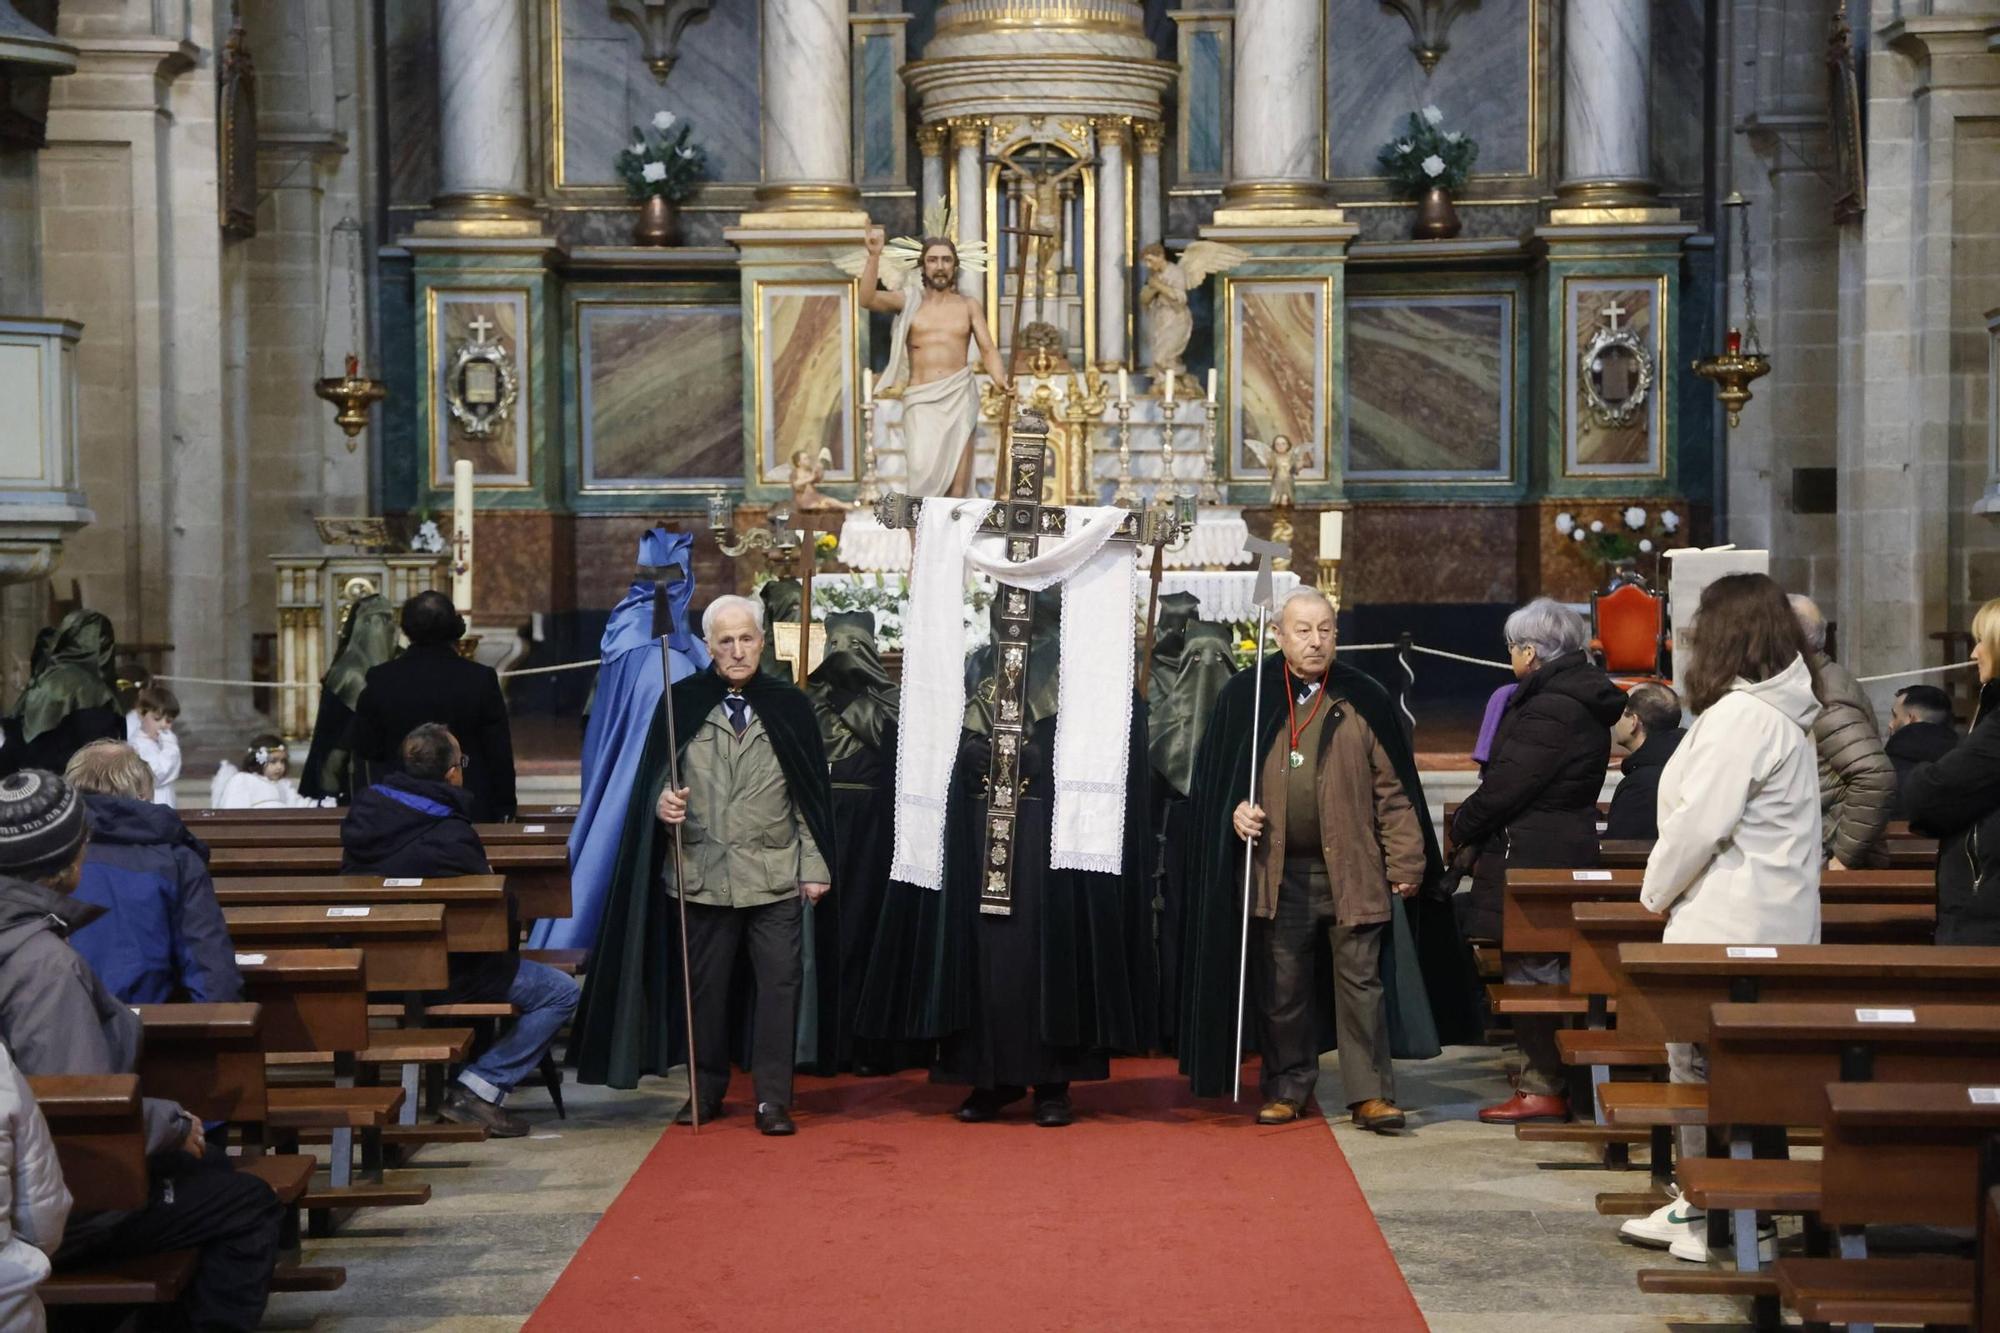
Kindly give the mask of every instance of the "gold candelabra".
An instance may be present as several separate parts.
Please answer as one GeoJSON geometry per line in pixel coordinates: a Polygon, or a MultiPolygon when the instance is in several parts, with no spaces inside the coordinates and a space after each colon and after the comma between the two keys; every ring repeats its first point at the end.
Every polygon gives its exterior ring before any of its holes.
{"type": "Polygon", "coordinates": [[[1094,368],[1086,371],[1081,383],[1073,371],[1069,376],[1062,411],[1063,420],[1072,425],[1075,444],[1072,458],[1068,502],[1095,505],[1098,501],[1095,474],[1095,455],[1094,428],[1101,419],[1109,400],[1104,376],[1094,368]]]}

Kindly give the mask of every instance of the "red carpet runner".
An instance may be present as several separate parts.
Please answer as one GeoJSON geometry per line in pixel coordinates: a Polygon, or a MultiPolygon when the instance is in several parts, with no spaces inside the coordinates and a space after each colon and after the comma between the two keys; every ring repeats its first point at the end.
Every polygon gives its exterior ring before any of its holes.
{"type": "Polygon", "coordinates": [[[697,1329],[1203,1329],[1272,1326],[1355,1329],[1383,1333],[1427,1327],[1336,1143],[1318,1116],[1275,1130],[1192,1099],[1169,1061],[1118,1061],[1112,1083],[1077,1085],[1078,1124],[1057,1131],[1034,1127],[1022,1102],[999,1123],[965,1126],[949,1117],[961,1090],[929,1086],[918,1073],[891,1079],[799,1080],[796,1138],[781,1141],[757,1136],[747,1107],[748,1075],[737,1074],[726,1116],[699,1134],[669,1129],[600,1222],[527,1326],[532,1330],[697,1329]]]}

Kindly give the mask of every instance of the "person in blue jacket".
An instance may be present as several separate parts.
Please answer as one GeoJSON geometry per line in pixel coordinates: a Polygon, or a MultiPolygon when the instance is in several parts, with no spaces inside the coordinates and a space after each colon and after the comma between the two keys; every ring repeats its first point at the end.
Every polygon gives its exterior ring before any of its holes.
{"type": "Polygon", "coordinates": [[[709,666],[708,649],[687,629],[687,611],[694,592],[691,557],[693,536],[656,527],[640,538],[640,576],[612,613],[601,640],[602,661],[583,745],[581,799],[570,839],[572,915],[536,922],[529,941],[534,949],[593,947],[621,838],[628,794],[663,691],[659,634],[666,631],[675,682],[709,666]],[[666,581],[668,622],[658,620],[657,579],[666,581]]]}
{"type": "Polygon", "coordinates": [[[127,1004],[240,1001],[244,990],[225,922],[207,867],[208,848],[187,829],[173,808],[152,804],[154,781],[150,766],[129,744],[98,740],[75,752],[66,766],[65,777],[83,795],[90,832],[77,898],[105,908],[105,914],[77,932],[71,942],[118,1000],[127,1004]]]}

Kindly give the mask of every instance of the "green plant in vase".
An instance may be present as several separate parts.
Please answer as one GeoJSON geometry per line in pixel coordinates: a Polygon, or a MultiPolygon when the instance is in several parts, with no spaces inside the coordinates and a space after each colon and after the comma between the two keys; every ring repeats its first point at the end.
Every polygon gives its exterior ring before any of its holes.
{"type": "Polygon", "coordinates": [[[707,173],[706,151],[692,139],[692,124],[663,109],[653,116],[650,130],[633,126],[633,142],[618,154],[614,164],[632,199],[641,203],[641,217],[633,235],[636,245],[672,245],[677,232],[678,206],[692,197],[707,173]]]}
{"type": "Polygon", "coordinates": [[[1414,234],[1418,239],[1446,239],[1458,235],[1461,225],[1452,202],[1453,193],[1464,188],[1478,154],[1478,143],[1461,131],[1443,129],[1443,112],[1433,104],[1409,115],[1404,135],[1381,146],[1377,160],[1389,180],[1405,195],[1420,202],[1414,234]]]}

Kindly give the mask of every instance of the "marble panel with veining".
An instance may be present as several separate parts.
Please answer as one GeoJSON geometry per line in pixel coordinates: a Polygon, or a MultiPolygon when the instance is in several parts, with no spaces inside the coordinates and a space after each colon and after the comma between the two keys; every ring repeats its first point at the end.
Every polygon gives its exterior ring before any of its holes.
{"type": "Polygon", "coordinates": [[[617,185],[615,158],[631,141],[633,126],[647,126],[656,112],[664,109],[693,122],[695,138],[707,152],[710,180],[752,182],[759,180],[759,53],[756,3],[717,4],[683,31],[677,62],[664,84],[656,80],[644,62],[636,33],[611,15],[605,5],[584,0],[557,0],[562,52],[562,184],[569,186],[617,185]]]}
{"type": "Polygon", "coordinates": [[[521,327],[526,297],[511,293],[448,295],[437,295],[437,343],[434,353],[436,371],[434,411],[437,428],[435,475],[441,485],[449,486],[453,464],[459,457],[472,460],[476,478],[501,482],[524,480],[527,472],[526,450],[521,429],[529,418],[532,377],[521,353],[521,327]],[[483,437],[470,436],[453,421],[445,404],[446,378],[461,345],[474,339],[470,324],[482,315],[492,323],[485,336],[505,348],[516,377],[516,399],[508,415],[483,437]]]}
{"type": "Polygon", "coordinates": [[[1658,342],[1653,332],[1655,291],[1652,287],[1604,287],[1575,282],[1570,287],[1572,348],[1569,379],[1575,386],[1576,399],[1569,405],[1575,421],[1572,455],[1576,469],[1630,468],[1647,464],[1656,458],[1653,430],[1657,394],[1661,392],[1658,342]],[[1585,405],[1581,381],[1583,352],[1606,321],[1606,311],[1615,305],[1620,308],[1619,326],[1636,333],[1654,361],[1655,378],[1644,407],[1629,425],[1603,425],[1592,419],[1585,405]]]}
{"type": "Polygon", "coordinates": [[[763,473],[768,477],[781,477],[798,451],[814,456],[824,449],[832,456],[826,470],[830,475],[848,471],[849,441],[847,368],[843,360],[851,346],[847,336],[848,304],[842,295],[814,292],[767,292],[763,296],[764,384],[759,386],[769,410],[763,426],[763,473]]]}
{"type": "Polygon", "coordinates": [[[398,204],[427,205],[437,191],[438,75],[433,5],[427,4],[394,4],[386,6],[383,36],[387,72],[384,94],[388,100],[387,122],[392,128],[387,144],[391,202],[398,204]]]}
{"type": "Polygon", "coordinates": [[[1350,299],[1348,306],[1348,475],[1373,474],[1506,475],[1511,445],[1511,296],[1492,295],[1350,299]]]}
{"type": "Polygon", "coordinates": [[[1464,131],[1480,144],[1474,175],[1525,173],[1529,170],[1535,6],[1523,0],[1491,0],[1462,12],[1449,31],[1449,49],[1428,76],[1410,49],[1412,37],[1408,23],[1378,0],[1327,0],[1327,93],[1330,176],[1336,179],[1379,177],[1376,152],[1404,129],[1409,113],[1435,103],[1445,114],[1444,127],[1464,131]]]}
{"type": "Polygon", "coordinates": [[[1704,0],[1657,0],[1652,29],[1652,150],[1655,176],[1664,191],[1703,189],[1706,140],[1704,0]]]}
{"type": "Polygon", "coordinates": [[[583,488],[619,488],[693,479],[735,480],[741,472],[742,406],[741,313],[738,307],[635,305],[583,305],[579,321],[583,488]]]}
{"type": "Polygon", "coordinates": [[[1237,306],[1235,385],[1237,454],[1233,471],[1238,477],[1261,477],[1269,474],[1245,442],[1254,440],[1266,448],[1279,434],[1289,437],[1300,457],[1297,478],[1325,477],[1327,464],[1320,428],[1326,416],[1324,397],[1323,289],[1316,284],[1239,283],[1232,289],[1237,306]]]}

